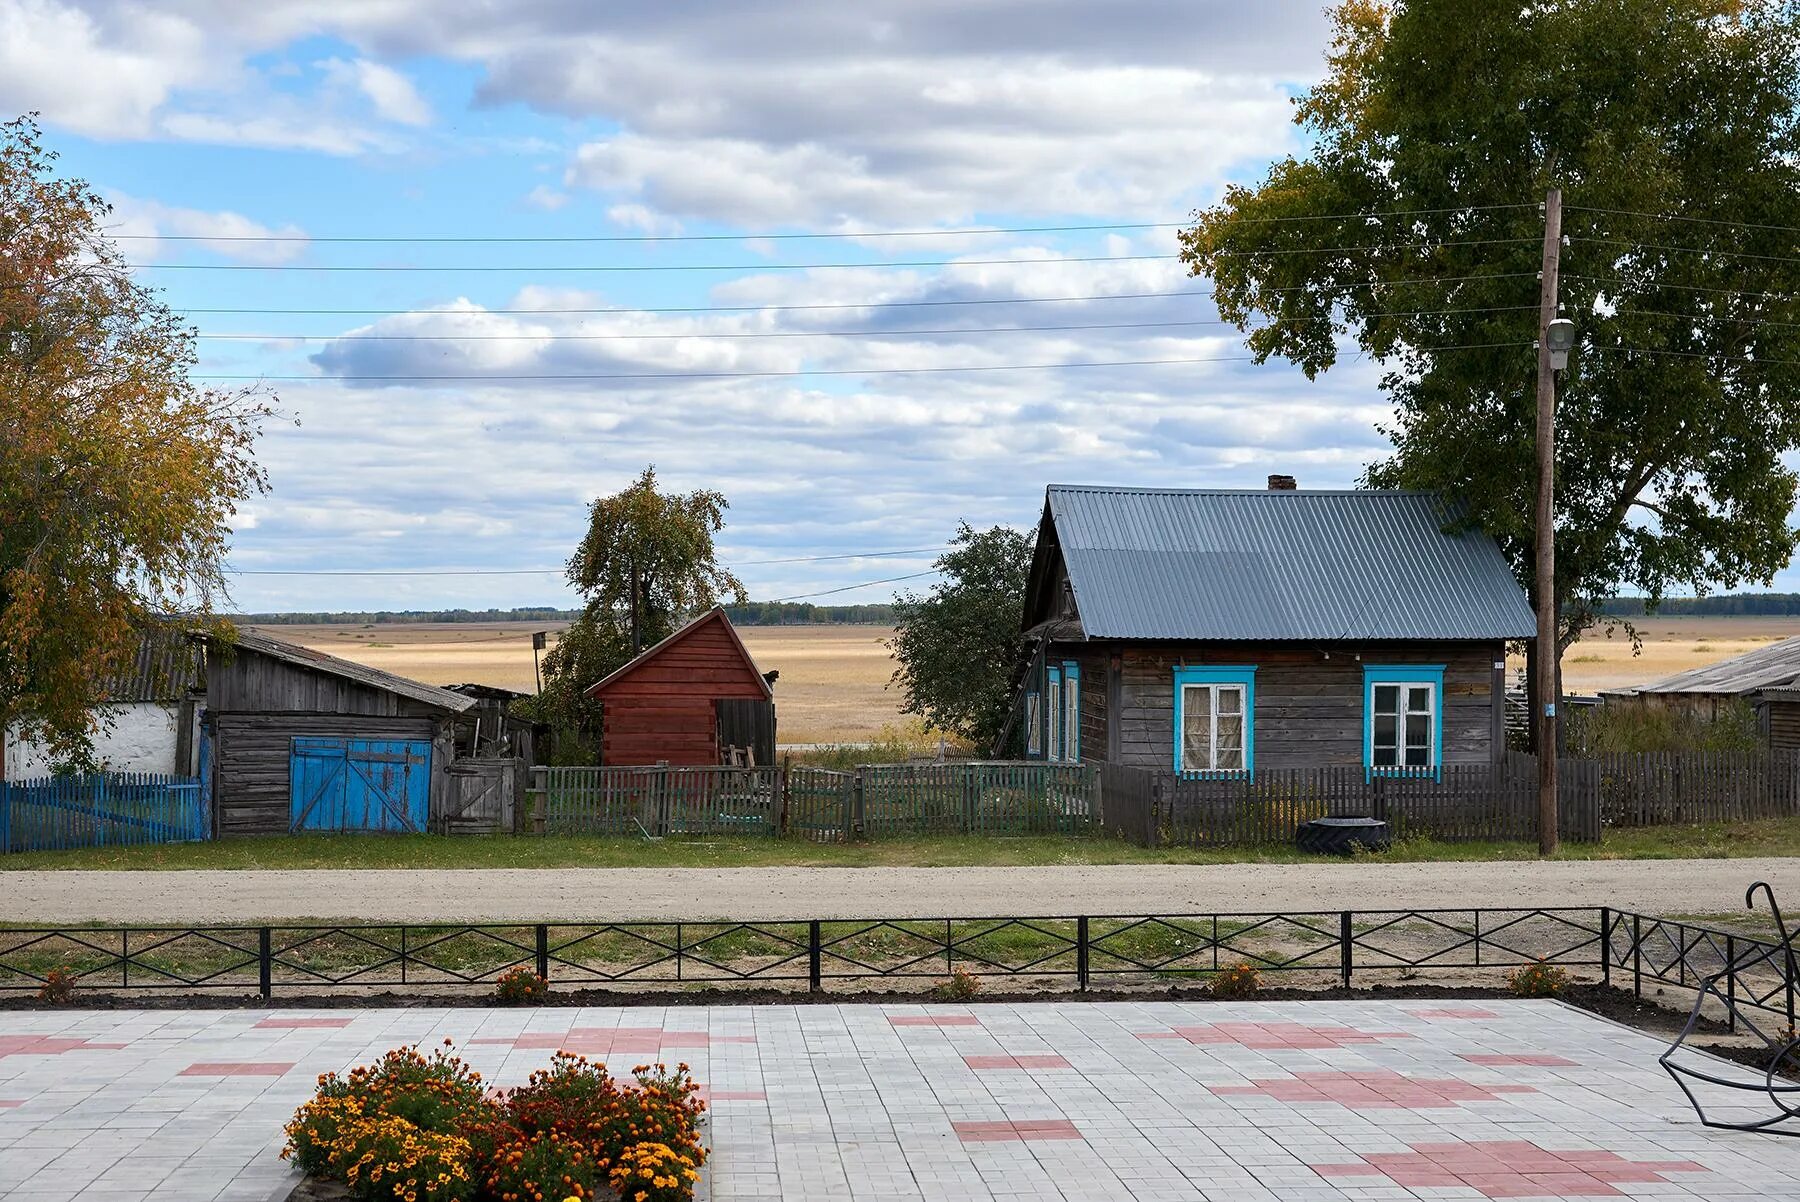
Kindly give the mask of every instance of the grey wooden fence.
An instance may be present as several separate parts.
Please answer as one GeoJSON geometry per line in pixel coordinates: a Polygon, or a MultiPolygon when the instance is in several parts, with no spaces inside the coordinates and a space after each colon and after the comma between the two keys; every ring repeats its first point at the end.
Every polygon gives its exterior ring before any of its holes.
{"type": "Polygon", "coordinates": [[[1624,827],[1779,818],[1800,815],[1800,753],[1789,749],[1764,752],[1707,752],[1604,754],[1591,759],[1598,774],[1603,821],[1608,825],[1624,827]]]}
{"type": "Polygon", "coordinates": [[[627,834],[659,837],[672,834],[776,833],[780,822],[779,808],[783,795],[781,770],[777,767],[752,768],[651,766],[647,767],[546,767],[532,770],[538,779],[533,791],[542,807],[541,831],[551,834],[627,834]]]}

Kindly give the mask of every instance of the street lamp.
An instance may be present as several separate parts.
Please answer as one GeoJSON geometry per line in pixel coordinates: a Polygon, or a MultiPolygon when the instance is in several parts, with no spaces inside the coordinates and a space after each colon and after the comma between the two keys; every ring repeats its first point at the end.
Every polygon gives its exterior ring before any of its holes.
{"type": "Polygon", "coordinates": [[[1566,369],[1569,352],[1574,346],[1576,338],[1575,324],[1571,320],[1561,315],[1548,323],[1545,336],[1552,370],[1561,371],[1566,369]]]}

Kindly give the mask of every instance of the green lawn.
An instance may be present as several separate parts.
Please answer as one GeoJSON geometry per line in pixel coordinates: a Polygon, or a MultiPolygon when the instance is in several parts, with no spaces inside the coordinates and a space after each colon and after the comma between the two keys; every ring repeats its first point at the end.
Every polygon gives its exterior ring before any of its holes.
{"type": "MultiPolygon", "coordinates": [[[[551,868],[580,867],[715,867],[789,865],[828,867],[1167,863],[1298,862],[1310,859],[1288,847],[1176,848],[1142,849],[1117,841],[1079,837],[953,836],[891,839],[844,845],[744,836],[676,838],[558,837],[314,836],[249,837],[208,843],[0,855],[0,870],[56,869],[551,868]]],[[[1658,859],[1800,855],[1800,818],[1744,823],[1721,823],[1610,832],[1600,844],[1565,844],[1559,859],[1658,859]]],[[[1412,839],[1373,859],[1387,861],[1535,859],[1535,846],[1523,843],[1444,843],[1412,839]]]]}

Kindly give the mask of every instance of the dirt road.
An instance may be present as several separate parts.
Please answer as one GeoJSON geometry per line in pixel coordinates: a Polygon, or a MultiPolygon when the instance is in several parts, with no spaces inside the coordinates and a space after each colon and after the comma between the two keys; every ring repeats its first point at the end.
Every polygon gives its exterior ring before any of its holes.
{"type": "Polygon", "coordinates": [[[1360,863],[912,868],[806,868],[521,870],[195,871],[0,871],[0,921],[17,925],[109,921],[139,924],[240,923],[306,919],[431,922],[918,917],[1094,915],[1604,905],[1660,914],[1725,913],[1741,909],[1747,883],[1766,878],[1784,898],[1800,898],[1800,859],[1369,864],[1360,863]]]}

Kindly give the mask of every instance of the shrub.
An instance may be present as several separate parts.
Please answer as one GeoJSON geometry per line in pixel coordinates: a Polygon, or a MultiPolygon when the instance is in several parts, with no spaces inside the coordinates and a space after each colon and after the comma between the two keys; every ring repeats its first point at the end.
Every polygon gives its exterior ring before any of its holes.
{"type": "Polygon", "coordinates": [[[548,985],[543,977],[522,966],[507,970],[496,981],[496,997],[498,1002],[505,1005],[537,1005],[544,1001],[548,992],[548,985]]]}
{"type": "Polygon", "coordinates": [[[1210,992],[1216,997],[1228,999],[1243,999],[1255,996],[1261,988],[1260,972],[1248,962],[1239,962],[1216,974],[1210,984],[1210,992]]]}
{"type": "Polygon", "coordinates": [[[1519,997],[1533,998],[1554,997],[1563,991],[1570,982],[1567,972],[1541,959],[1522,966],[1513,973],[1510,979],[1511,991],[1519,997]]]}
{"type": "Polygon", "coordinates": [[[608,1166],[580,1141],[553,1130],[541,1132],[500,1146],[485,1181],[486,1196],[518,1202],[564,1202],[568,1198],[591,1199],[599,1197],[608,1166]]]}
{"type": "Polygon", "coordinates": [[[38,1001],[51,1005],[68,1005],[72,1000],[77,974],[71,969],[64,967],[49,970],[46,974],[43,982],[36,995],[38,1001]]]}
{"type": "Polygon", "coordinates": [[[979,979],[973,974],[963,968],[954,968],[949,979],[933,986],[932,993],[935,998],[952,1001],[969,999],[977,995],[982,987],[979,979]]]}

